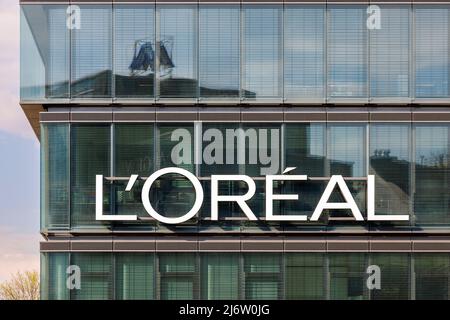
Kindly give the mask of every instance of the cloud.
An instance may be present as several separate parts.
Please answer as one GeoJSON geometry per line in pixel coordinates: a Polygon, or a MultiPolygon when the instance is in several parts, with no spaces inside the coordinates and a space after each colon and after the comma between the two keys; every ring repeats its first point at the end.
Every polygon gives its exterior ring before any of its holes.
{"type": "Polygon", "coordinates": [[[20,30],[19,7],[16,1],[8,0],[0,4],[0,74],[2,75],[0,78],[0,130],[26,138],[35,139],[34,134],[19,104],[19,93],[20,35],[20,30]]]}
{"type": "Polygon", "coordinates": [[[10,279],[11,275],[16,273],[18,271],[22,271],[39,270],[40,263],[39,250],[39,240],[41,240],[41,236],[38,232],[34,233],[25,233],[19,229],[8,227],[0,227],[0,282],[10,279]]]}

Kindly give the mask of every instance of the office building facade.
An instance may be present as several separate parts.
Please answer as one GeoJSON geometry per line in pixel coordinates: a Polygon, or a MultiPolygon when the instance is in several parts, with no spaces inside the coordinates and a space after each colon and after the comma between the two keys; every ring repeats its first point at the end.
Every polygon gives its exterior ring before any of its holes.
{"type": "MultiPolygon", "coordinates": [[[[415,1],[378,2],[302,1],[138,1],[47,1],[21,1],[21,105],[41,143],[41,298],[45,299],[450,299],[450,2],[415,1]],[[166,167],[180,167],[196,175],[204,191],[203,205],[195,217],[179,224],[165,224],[151,217],[142,205],[142,186],[152,173],[166,167]],[[283,174],[288,167],[291,173],[309,176],[307,181],[274,181],[274,194],[299,194],[297,201],[273,201],[273,214],[311,216],[332,175],[342,176],[365,221],[356,221],[350,210],[326,209],[317,221],[267,221],[265,174],[283,174]],[[250,221],[236,202],[220,202],[218,222],[211,218],[211,175],[247,175],[255,181],[255,195],[246,202],[258,221],[250,221]],[[375,177],[375,211],[377,215],[407,215],[408,221],[367,221],[367,175],[375,177]],[[96,219],[96,175],[102,175],[102,210],[105,215],[137,215],[137,221],[103,221],[96,219]],[[380,268],[381,286],[373,289],[367,282],[372,265],[380,268]],[[80,268],[80,286],[70,287],[67,281],[74,268],[80,268]],[[220,138],[221,146],[208,155],[212,144],[220,138]],[[132,175],[140,176],[131,189],[127,186],[132,175]],[[237,131],[247,134],[242,141],[232,134],[237,131]],[[179,149],[186,136],[189,142],[179,149]]],[[[196,199],[193,185],[182,175],[170,174],[157,179],[147,195],[154,209],[165,217],[179,217],[191,209],[196,199]]],[[[244,195],[250,186],[242,181],[223,181],[218,185],[219,195],[244,195]]],[[[334,190],[329,201],[344,202],[340,190],[334,190]]]]}

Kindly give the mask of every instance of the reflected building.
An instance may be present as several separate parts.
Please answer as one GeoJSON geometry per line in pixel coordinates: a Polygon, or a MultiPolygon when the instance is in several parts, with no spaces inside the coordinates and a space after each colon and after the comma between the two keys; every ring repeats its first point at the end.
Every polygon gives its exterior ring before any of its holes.
{"type": "MultiPolygon", "coordinates": [[[[41,297],[45,299],[450,299],[450,98],[450,2],[370,2],[380,7],[380,29],[367,29],[367,3],[332,2],[191,2],[187,3],[110,1],[98,3],[46,0],[21,3],[21,74],[20,103],[41,144],[41,297]],[[265,183],[260,167],[268,167],[267,161],[249,161],[253,151],[279,161],[275,174],[294,167],[292,173],[309,175],[308,181],[275,182],[275,194],[299,194],[296,201],[274,201],[273,214],[311,216],[331,176],[342,175],[363,216],[367,217],[367,175],[375,175],[375,210],[377,215],[409,215],[409,221],[391,222],[354,221],[350,210],[326,210],[317,222],[265,221],[265,183]],[[203,205],[196,217],[177,226],[158,222],[145,211],[140,198],[144,180],[158,169],[175,166],[188,170],[198,177],[206,194],[203,205]],[[249,222],[236,202],[219,203],[219,221],[211,221],[211,178],[213,174],[245,174],[256,180],[256,193],[247,203],[259,220],[249,222]],[[250,137],[241,144],[225,145],[214,152],[225,155],[232,150],[232,160],[217,163],[197,162],[212,141],[208,129],[225,137],[228,130],[265,133],[275,130],[278,134],[262,144],[259,135],[252,145],[250,137]],[[103,212],[112,215],[137,215],[137,221],[96,221],[95,175],[103,175],[103,212]],[[369,290],[366,285],[367,267],[375,264],[381,268],[382,289],[369,290]],[[78,265],[81,271],[81,289],[66,288],[67,266],[78,265]],[[175,152],[180,140],[175,131],[189,136],[192,142],[180,153],[175,152]],[[126,187],[132,173],[141,177],[129,192],[126,187]],[[244,164],[237,161],[238,151],[248,155],[244,164]]],[[[156,211],[175,218],[190,210],[195,200],[194,187],[180,175],[166,175],[157,180],[148,195],[156,211]]],[[[240,181],[227,181],[218,185],[220,195],[243,195],[249,187],[240,181]]],[[[329,201],[341,202],[345,199],[335,189],[329,201]]]]}

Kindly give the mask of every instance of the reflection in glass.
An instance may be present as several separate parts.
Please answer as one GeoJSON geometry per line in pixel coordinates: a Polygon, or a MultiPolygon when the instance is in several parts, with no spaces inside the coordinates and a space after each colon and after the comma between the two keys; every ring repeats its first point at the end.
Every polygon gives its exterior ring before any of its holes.
{"type": "Polygon", "coordinates": [[[114,5],[114,66],[115,88],[115,97],[128,98],[138,97],[141,98],[152,98],[154,89],[155,59],[154,5],[114,5]]]}
{"type": "Polygon", "coordinates": [[[20,42],[21,56],[20,60],[21,66],[20,70],[21,86],[21,90],[20,95],[22,100],[37,100],[49,98],[69,98],[69,66],[70,68],[69,47],[70,31],[66,26],[66,5],[21,5],[21,37],[20,42]]]}
{"type": "Polygon", "coordinates": [[[450,125],[415,125],[415,179],[414,210],[417,224],[450,224],[450,125]]]}
{"type": "Polygon", "coordinates": [[[199,12],[199,57],[200,97],[239,97],[239,78],[240,64],[239,51],[240,40],[239,36],[240,14],[240,10],[239,6],[201,6],[199,12]]]}
{"type": "Polygon", "coordinates": [[[366,18],[367,20],[366,6],[356,6],[340,5],[338,6],[330,6],[328,12],[328,36],[327,40],[328,44],[328,96],[333,97],[367,97],[367,37],[366,18]]]}
{"type": "Polygon", "coordinates": [[[415,83],[416,87],[416,97],[429,98],[441,98],[449,96],[449,76],[450,72],[449,59],[449,29],[450,7],[446,6],[428,6],[418,5],[414,6],[415,20],[415,45],[416,67],[415,83]]]}
{"type": "Polygon", "coordinates": [[[370,162],[370,174],[375,175],[375,210],[376,214],[410,215],[410,176],[411,160],[410,153],[411,127],[407,124],[372,124],[370,127],[370,148],[369,152],[370,162]]]}
{"type": "Polygon", "coordinates": [[[366,175],[366,164],[365,137],[366,125],[330,125],[328,129],[329,131],[328,143],[329,154],[328,158],[330,169],[332,175],[342,175],[345,177],[362,177],[366,175]]]}
{"type": "Polygon", "coordinates": [[[284,12],[284,92],[285,98],[305,98],[307,99],[320,98],[324,96],[324,44],[325,6],[286,5],[284,12]]]}
{"type": "Polygon", "coordinates": [[[197,97],[197,86],[196,45],[196,6],[186,6],[179,5],[175,6],[159,6],[157,10],[160,18],[160,25],[159,46],[157,44],[157,55],[159,55],[159,61],[156,67],[157,69],[159,65],[159,96],[163,98],[177,97],[182,98],[193,98],[197,97]]]}
{"type": "Polygon", "coordinates": [[[409,17],[410,8],[405,6],[387,6],[380,6],[381,28],[370,30],[370,95],[373,97],[408,97],[409,93],[409,57],[410,53],[409,48],[409,28],[410,24],[409,17]]]}
{"type": "Polygon", "coordinates": [[[280,79],[282,73],[280,69],[281,63],[281,6],[260,6],[252,5],[243,7],[244,22],[243,47],[243,52],[244,56],[243,60],[244,66],[242,81],[243,81],[243,94],[245,98],[272,98],[281,96],[280,79]]]}
{"type": "Polygon", "coordinates": [[[80,5],[80,29],[74,28],[71,33],[71,98],[106,98],[111,97],[112,43],[112,9],[110,5],[80,5]]]}

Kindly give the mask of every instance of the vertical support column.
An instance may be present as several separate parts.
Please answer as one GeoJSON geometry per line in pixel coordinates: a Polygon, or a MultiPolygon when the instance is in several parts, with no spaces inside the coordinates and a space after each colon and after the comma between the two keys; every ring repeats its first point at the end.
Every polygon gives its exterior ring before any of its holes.
{"type": "Polygon", "coordinates": [[[154,96],[155,102],[159,100],[160,98],[160,43],[161,39],[160,36],[161,32],[160,27],[160,18],[161,20],[160,13],[160,7],[158,7],[155,2],[155,17],[154,21],[155,39],[155,66],[154,89],[154,96]]]}
{"type": "Polygon", "coordinates": [[[416,284],[415,265],[415,257],[413,253],[411,253],[410,256],[411,257],[410,262],[411,260],[410,267],[410,298],[411,300],[415,300],[416,298],[416,284]]]}
{"type": "Polygon", "coordinates": [[[324,254],[324,277],[325,289],[324,287],[325,293],[325,298],[326,300],[330,300],[331,299],[330,286],[331,279],[330,274],[330,265],[329,261],[330,255],[328,251],[327,250],[324,254]]]}

